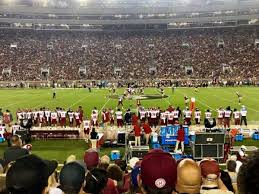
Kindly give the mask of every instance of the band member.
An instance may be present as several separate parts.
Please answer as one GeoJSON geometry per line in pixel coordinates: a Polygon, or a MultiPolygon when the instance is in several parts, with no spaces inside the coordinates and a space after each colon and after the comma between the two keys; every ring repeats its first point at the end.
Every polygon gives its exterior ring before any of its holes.
{"type": "Polygon", "coordinates": [[[118,109],[115,114],[116,114],[117,123],[117,127],[123,127],[123,114],[121,110],[119,109],[118,109]]]}
{"type": "Polygon", "coordinates": [[[218,125],[219,127],[223,127],[223,122],[224,112],[225,112],[221,106],[218,110],[218,116],[217,117],[218,121],[218,125]]]}
{"type": "Polygon", "coordinates": [[[178,149],[180,143],[181,145],[181,150],[183,154],[184,152],[184,144],[185,136],[185,132],[182,125],[180,125],[178,130],[177,133],[177,139],[175,149],[175,153],[178,149]]]}
{"type": "Polygon", "coordinates": [[[243,124],[243,120],[246,127],[247,125],[247,110],[245,106],[243,105],[240,111],[241,117],[241,125],[243,124]]]}
{"type": "Polygon", "coordinates": [[[147,120],[144,124],[143,122],[143,127],[145,135],[146,145],[150,144],[149,143],[150,137],[151,132],[152,132],[151,128],[148,123],[147,120]]]}
{"type": "Polygon", "coordinates": [[[240,125],[240,111],[236,111],[238,110],[235,108],[233,113],[234,123],[236,125],[240,125]]]}
{"type": "Polygon", "coordinates": [[[225,111],[224,114],[224,128],[230,128],[230,123],[232,111],[231,112],[230,106],[228,106],[225,111]]]}
{"type": "Polygon", "coordinates": [[[197,126],[200,126],[201,118],[201,112],[197,107],[194,114],[195,114],[195,122],[197,126]]]}

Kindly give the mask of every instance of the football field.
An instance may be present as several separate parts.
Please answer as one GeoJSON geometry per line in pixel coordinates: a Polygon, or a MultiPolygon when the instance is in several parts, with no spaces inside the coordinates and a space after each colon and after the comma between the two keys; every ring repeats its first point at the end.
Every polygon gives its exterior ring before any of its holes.
{"type": "MultiPolygon", "coordinates": [[[[159,91],[155,88],[149,88],[145,89],[144,95],[139,96],[142,98],[141,103],[143,107],[157,107],[166,108],[171,104],[176,107],[178,106],[182,109],[185,108],[184,101],[184,96],[195,97],[196,101],[196,106],[203,112],[208,109],[212,111],[214,116],[216,116],[216,112],[215,110],[221,106],[224,108],[227,106],[231,106],[232,110],[234,108],[240,109],[241,105],[245,105],[248,110],[248,116],[249,124],[256,124],[259,128],[259,87],[237,87],[233,88],[199,88],[197,93],[193,88],[176,88],[174,93],[171,88],[165,88],[165,94],[169,97],[156,99],[160,96],[159,91]],[[241,104],[239,106],[236,91],[238,91],[243,97],[241,104]]],[[[85,113],[89,116],[92,109],[96,106],[98,110],[105,108],[116,108],[118,100],[113,98],[109,98],[109,89],[92,89],[91,93],[86,89],[57,89],[57,99],[52,99],[52,89],[2,89],[0,92],[0,107],[4,110],[9,109],[15,117],[15,113],[18,108],[25,108],[38,109],[41,107],[47,107],[54,110],[57,107],[77,109],[80,104],[83,108],[85,113]]],[[[32,142],[33,147],[31,152],[47,159],[56,159],[61,163],[71,154],[75,154],[80,160],[88,146],[83,140],[37,140],[32,142]]],[[[136,100],[124,100],[124,110],[131,107],[131,110],[136,111],[136,100]]],[[[253,145],[259,147],[259,141],[247,139],[243,142],[237,142],[237,145],[253,145]]],[[[109,154],[112,149],[119,149],[122,156],[124,152],[124,147],[118,148],[101,148],[101,154],[109,154]]],[[[6,147],[6,143],[2,143],[0,146],[0,158],[1,158],[6,147]]],[[[117,92],[118,96],[123,94],[124,89],[118,89],[117,92]]]]}
{"type": "MultiPolygon", "coordinates": [[[[248,108],[248,121],[252,124],[256,124],[259,119],[259,87],[237,87],[233,88],[227,87],[222,88],[199,88],[197,93],[193,88],[176,88],[174,93],[171,88],[165,88],[165,95],[169,96],[166,98],[160,98],[159,90],[155,88],[146,88],[143,95],[135,95],[143,99],[140,104],[146,108],[153,107],[160,107],[163,109],[167,108],[170,104],[175,107],[179,106],[181,109],[185,109],[184,100],[184,96],[193,97],[196,99],[196,105],[202,112],[203,117],[205,110],[210,109],[215,117],[216,115],[216,109],[220,107],[226,108],[227,106],[231,106],[232,111],[235,108],[240,109],[242,104],[248,108]],[[238,103],[238,99],[236,93],[237,90],[243,97],[240,106],[238,103]]],[[[98,89],[94,88],[91,93],[86,89],[56,89],[57,99],[52,99],[52,89],[0,89],[0,107],[4,111],[8,109],[15,115],[16,109],[21,108],[39,109],[41,107],[47,107],[54,110],[57,107],[61,107],[66,109],[71,108],[75,110],[81,105],[86,115],[90,115],[91,110],[95,107],[99,110],[106,108],[116,108],[119,99],[109,97],[110,94],[108,89],[98,89]]],[[[132,99],[132,100],[127,99],[123,102],[124,106],[124,110],[131,107],[131,110],[136,111],[136,100],[132,99]]],[[[123,94],[124,89],[120,88],[116,92],[119,96],[123,94]]]]}

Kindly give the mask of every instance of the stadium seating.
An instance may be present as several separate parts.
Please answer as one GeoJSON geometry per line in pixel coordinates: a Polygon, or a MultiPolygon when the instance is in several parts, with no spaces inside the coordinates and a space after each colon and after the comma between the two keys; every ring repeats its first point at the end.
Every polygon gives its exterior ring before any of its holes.
{"type": "Polygon", "coordinates": [[[241,28],[237,29],[218,29],[186,30],[162,32],[106,33],[67,32],[55,31],[48,32],[38,31],[0,30],[0,51],[1,55],[0,62],[0,70],[11,68],[11,75],[0,75],[0,80],[5,81],[10,81],[31,80],[35,81],[47,79],[41,75],[41,68],[49,69],[49,80],[77,80],[81,79],[102,80],[108,80],[116,78],[132,79],[159,78],[163,79],[182,78],[201,78],[210,79],[225,78],[235,80],[240,80],[242,79],[251,80],[259,74],[259,58],[257,49],[254,45],[255,37],[253,35],[254,28],[241,28]],[[86,75],[81,78],[78,72],[80,66],[86,66],[86,75]],[[223,37],[224,43],[224,48],[218,48],[218,37],[223,37]],[[185,66],[192,66],[194,72],[190,75],[186,75],[186,71],[185,66]],[[149,74],[149,68],[155,65],[157,72],[153,75],[149,74]],[[115,68],[121,68],[121,73],[117,74],[114,72],[115,68]],[[229,71],[223,73],[223,66],[229,67],[229,71]],[[10,45],[15,41],[17,48],[11,48],[10,45]],[[50,44],[54,46],[50,48],[46,46],[50,44]],[[148,45],[154,45],[152,48],[148,45]],[[83,48],[82,45],[88,45],[83,48]]]}

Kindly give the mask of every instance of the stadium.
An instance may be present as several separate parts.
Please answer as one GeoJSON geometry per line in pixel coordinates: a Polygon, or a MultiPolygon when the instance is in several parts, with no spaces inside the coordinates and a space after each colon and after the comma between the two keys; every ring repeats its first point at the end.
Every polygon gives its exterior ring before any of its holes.
{"type": "Polygon", "coordinates": [[[259,0],[0,0],[0,194],[161,194],[205,194],[214,193],[257,194],[259,177],[259,41],[259,0]]]}

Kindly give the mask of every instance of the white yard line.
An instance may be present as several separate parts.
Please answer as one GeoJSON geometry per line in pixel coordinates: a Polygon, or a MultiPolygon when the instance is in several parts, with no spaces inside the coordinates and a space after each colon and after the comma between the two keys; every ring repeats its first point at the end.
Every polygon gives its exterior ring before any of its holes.
{"type": "Polygon", "coordinates": [[[111,99],[109,98],[105,103],[100,110],[101,111],[102,111],[111,99]]]}
{"type": "Polygon", "coordinates": [[[72,107],[80,102],[83,102],[81,101],[86,100],[84,99],[88,97],[86,96],[83,97],[69,106],[66,108],[68,108],[72,107]]]}
{"type": "MultiPolygon", "coordinates": [[[[201,104],[211,109],[212,110],[216,111],[217,110],[207,104],[200,100],[196,97],[195,96],[195,100],[201,104]]],[[[184,96],[186,95],[184,93],[179,91],[179,90],[176,91],[180,93],[184,96]]]]}

